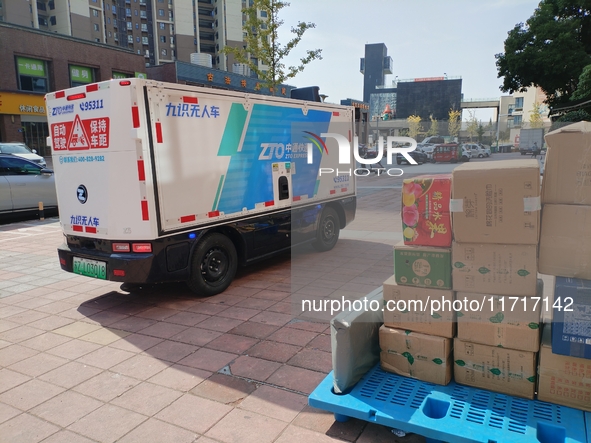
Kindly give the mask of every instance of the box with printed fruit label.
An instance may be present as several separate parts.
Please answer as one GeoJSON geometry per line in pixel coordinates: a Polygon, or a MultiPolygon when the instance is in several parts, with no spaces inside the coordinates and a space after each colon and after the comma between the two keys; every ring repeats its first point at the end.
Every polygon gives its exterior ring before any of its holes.
{"type": "Polygon", "coordinates": [[[435,175],[425,175],[403,180],[402,199],[402,218],[404,243],[408,245],[446,247],[450,247],[452,242],[452,235],[450,209],[451,187],[451,174],[439,174],[435,175]]]}

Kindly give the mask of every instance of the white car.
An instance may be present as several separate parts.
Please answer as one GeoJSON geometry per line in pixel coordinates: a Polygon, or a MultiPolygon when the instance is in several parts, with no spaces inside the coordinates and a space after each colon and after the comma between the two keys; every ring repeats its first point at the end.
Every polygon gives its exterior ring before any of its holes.
{"type": "Polygon", "coordinates": [[[23,143],[14,142],[10,143],[6,143],[2,142],[0,145],[0,153],[5,154],[11,154],[25,159],[33,162],[44,168],[47,166],[45,159],[37,154],[36,151],[29,148],[23,143]]]}
{"type": "Polygon", "coordinates": [[[471,158],[478,158],[489,157],[490,155],[490,149],[486,150],[479,145],[475,143],[466,143],[462,145],[465,149],[470,151],[472,153],[471,158]]]}

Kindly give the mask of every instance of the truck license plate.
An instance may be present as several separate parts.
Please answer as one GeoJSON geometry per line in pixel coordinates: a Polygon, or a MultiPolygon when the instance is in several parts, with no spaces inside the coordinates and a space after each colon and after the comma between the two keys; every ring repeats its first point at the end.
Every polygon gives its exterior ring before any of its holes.
{"type": "Polygon", "coordinates": [[[74,273],[90,277],[106,280],[106,263],[104,262],[86,259],[77,257],[73,257],[73,271],[74,273]]]}

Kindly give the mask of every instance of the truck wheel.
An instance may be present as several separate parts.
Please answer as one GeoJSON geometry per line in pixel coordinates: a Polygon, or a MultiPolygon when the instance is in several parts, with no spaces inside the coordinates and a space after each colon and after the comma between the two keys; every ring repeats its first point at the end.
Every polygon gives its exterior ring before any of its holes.
{"type": "Polygon", "coordinates": [[[450,160],[450,163],[457,163],[457,159],[453,158],[450,160]]]}
{"type": "Polygon", "coordinates": [[[198,295],[207,296],[212,296],[223,292],[232,282],[237,270],[237,255],[236,250],[231,240],[227,237],[218,233],[207,234],[200,240],[193,253],[191,264],[191,274],[187,284],[190,289],[198,295]]]}
{"type": "Polygon", "coordinates": [[[339,236],[340,228],[338,215],[335,210],[330,207],[325,207],[322,213],[317,231],[316,240],[311,245],[318,251],[323,252],[331,250],[337,243],[339,236]]]}

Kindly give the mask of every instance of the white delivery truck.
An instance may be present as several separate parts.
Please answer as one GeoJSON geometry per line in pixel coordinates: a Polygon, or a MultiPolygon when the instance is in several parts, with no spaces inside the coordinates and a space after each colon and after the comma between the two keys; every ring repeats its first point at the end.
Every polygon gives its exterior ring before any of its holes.
{"type": "Polygon", "coordinates": [[[310,241],[320,251],[330,250],[338,239],[339,231],[354,219],[356,207],[355,176],[346,165],[339,164],[337,140],[320,134],[337,133],[347,138],[353,151],[353,108],[336,105],[137,79],[116,79],[46,94],[49,127],[61,225],[66,241],[58,250],[61,267],[67,271],[96,278],[133,284],[184,281],[196,293],[207,296],[223,292],[230,284],[238,267],[289,249],[292,245],[310,241]],[[321,174],[320,170],[339,169],[344,173],[321,174]],[[307,150],[313,141],[314,150],[307,150]]]}

